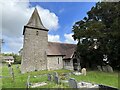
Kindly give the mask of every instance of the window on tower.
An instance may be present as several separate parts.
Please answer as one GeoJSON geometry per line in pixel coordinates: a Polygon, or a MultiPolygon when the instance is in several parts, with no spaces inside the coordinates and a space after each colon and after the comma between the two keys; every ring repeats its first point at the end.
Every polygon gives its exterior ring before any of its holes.
{"type": "Polygon", "coordinates": [[[36,31],[36,35],[38,35],[38,31],[36,31]]]}
{"type": "Polygon", "coordinates": [[[58,59],[58,65],[59,63],[59,57],[58,59]]]}

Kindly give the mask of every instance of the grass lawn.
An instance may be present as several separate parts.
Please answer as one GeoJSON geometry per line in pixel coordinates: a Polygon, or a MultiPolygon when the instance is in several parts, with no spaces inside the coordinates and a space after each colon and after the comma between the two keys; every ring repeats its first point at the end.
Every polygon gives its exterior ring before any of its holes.
{"type": "MultiPolygon", "coordinates": [[[[37,88],[70,88],[67,86],[62,84],[58,85],[53,82],[54,81],[49,82],[51,81],[47,81],[47,76],[43,74],[52,73],[55,71],[58,72],[59,75],[63,73],[68,73],[72,71],[62,69],[60,70],[46,71],[48,70],[41,71],[37,71],[24,74],[22,74],[20,73],[20,69],[15,67],[17,66],[15,65],[12,66],[14,70],[15,75],[15,79],[13,82],[13,79],[12,79],[8,69],[7,65],[4,65],[2,68],[2,76],[6,76],[6,78],[2,78],[2,88],[26,88],[26,84],[28,75],[30,75],[30,82],[32,83],[43,82],[47,82],[47,85],[40,87],[37,88]],[[36,77],[33,76],[38,76],[36,77]]],[[[108,73],[96,71],[87,71],[87,75],[85,76],[80,75],[80,76],[71,75],[70,77],[75,78],[78,82],[81,81],[93,82],[94,83],[108,85],[115,87],[118,87],[118,73],[116,72],[112,73],[108,73]]]]}

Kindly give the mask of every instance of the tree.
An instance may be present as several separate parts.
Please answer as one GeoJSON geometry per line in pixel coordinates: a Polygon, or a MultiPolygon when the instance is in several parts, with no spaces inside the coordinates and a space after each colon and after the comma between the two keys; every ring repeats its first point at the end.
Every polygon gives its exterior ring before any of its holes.
{"type": "Polygon", "coordinates": [[[15,54],[13,55],[14,59],[14,63],[17,64],[21,64],[21,59],[22,59],[20,55],[15,54]]]}
{"type": "Polygon", "coordinates": [[[112,66],[116,69],[119,67],[120,67],[120,59],[119,61],[120,55],[119,56],[120,50],[120,29],[120,24],[119,26],[120,20],[120,2],[114,2],[110,3],[106,2],[98,2],[95,7],[92,7],[91,10],[87,12],[87,14],[88,16],[83,18],[83,20],[76,22],[73,27],[72,30],[74,33],[75,34],[73,36],[74,40],[78,40],[77,49],[77,51],[81,53],[81,57],[82,57],[84,63],[91,63],[91,62],[96,64],[97,65],[102,65],[106,63],[103,63],[103,56],[104,54],[108,55],[108,59],[106,62],[112,66]]]}

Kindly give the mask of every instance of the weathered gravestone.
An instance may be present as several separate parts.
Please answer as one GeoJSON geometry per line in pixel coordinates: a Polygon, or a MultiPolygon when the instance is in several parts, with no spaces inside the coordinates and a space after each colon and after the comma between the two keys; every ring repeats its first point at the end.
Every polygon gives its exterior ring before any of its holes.
{"type": "Polygon", "coordinates": [[[52,79],[52,78],[51,74],[48,74],[48,81],[51,81],[52,79]]]}
{"type": "Polygon", "coordinates": [[[11,72],[13,80],[14,82],[14,72],[12,67],[12,72],[11,72]]]}
{"type": "Polygon", "coordinates": [[[113,72],[113,68],[109,65],[105,66],[107,67],[107,71],[109,72],[113,72]]]}
{"type": "Polygon", "coordinates": [[[83,68],[81,71],[81,72],[85,77],[86,75],[86,68],[83,68]]]}
{"type": "Polygon", "coordinates": [[[56,72],[53,73],[54,76],[58,76],[58,73],[56,72]]]}
{"type": "Polygon", "coordinates": [[[12,67],[8,67],[10,75],[12,75],[12,67]]]}
{"type": "Polygon", "coordinates": [[[102,70],[101,66],[97,66],[98,70],[101,71],[102,71],[102,70]]]}
{"type": "Polygon", "coordinates": [[[58,76],[58,74],[59,73],[55,72],[53,74],[53,79],[55,82],[55,76],[59,77],[58,76]]]}
{"type": "Polygon", "coordinates": [[[78,88],[76,80],[73,78],[71,78],[67,81],[69,82],[69,86],[72,88],[78,88]]]}
{"type": "Polygon", "coordinates": [[[113,68],[109,65],[105,65],[107,66],[102,66],[103,71],[106,72],[113,72],[113,68]]]}
{"type": "Polygon", "coordinates": [[[106,66],[102,66],[102,70],[105,72],[107,72],[107,67],[106,66]]]}
{"type": "Polygon", "coordinates": [[[56,84],[59,84],[59,77],[57,76],[55,76],[55,80],[54,80],[56,84]]]}
{"type": "Polygon", "coordinates": [[[27,89],[30,88],[30,74],[27,79],[27,84],[26,82],[27,88],[27,89]]]}
{"type": "Polygon", "coordinates": [[[9,72],[12,77],[12,78],[14,82],[14,72],[12,67],[7,67],[9,68],[9,72]]]}

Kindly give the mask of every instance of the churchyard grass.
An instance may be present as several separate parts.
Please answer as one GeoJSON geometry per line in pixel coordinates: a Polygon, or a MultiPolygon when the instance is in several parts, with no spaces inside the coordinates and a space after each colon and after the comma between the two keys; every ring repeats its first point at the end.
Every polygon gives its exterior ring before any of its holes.
{"type": "Polygon", "coordinates": [[[91,82],[97,84],[110,85],[108,86],[118,87],[118,73],[117,72],[111,73],[102,72],[98,71],[88,71],[86,76],[80,75],[82,76],[78,76],[72,75],[72,77],[76,79],[78,82],[81,81],[91,82]]]}
{"type": "MultiPolygon", "coordinates": [[[[47,85],[39,87],[36,88],[68,88],[68,86],[62,84],[58,85],[53,82],[55,81],[47,81],[47,75],[45,74],[52,73],[55,71],[59,74],[59,75],[63,73],[68,73],[72,71],[61,69],[62,70],[58,70],[46,71],[48,70],[41,71],[37,71],[24,74],[22,74],[20,73],[20,69],[21,68],[16,68],[16,65],[12,65],[12,66],[14,70],[15,80],[13,81],[12,77],[9,72],[9,70],[7,66],[8,65],[3,65],[2,72],[2,76],[6,77],[7,78],[2,78],[2,88],[26,88],[27,79],[30,74],[30,83],[45,82],[47,83],[47,85]]],[[[99,84],[109,85],[114,87],[118,87],[118,73],[116,72],[112,73],[108,73],[96,71],[87,71],[87,75],[85,76],[80,75],[80,76],[71,75],[70,77],[75,78],[78,82],[81,81],[85,81],[94,83],[99,84]]],[[[18,66],[20,67],[20,65],[18,66]]]]}
{"type": "Polygon", "coordinates": [[[20,73],[20,69],[18,68],[17,70],[16,65],[12,65],[13,69],[14,69],[15,79],[13,82],[12,77],[10,77],[10,75],[7,65],[3,65],[2,72],[2,76],[4,76],[7,78],[2,78],[2,88],[26,88],[27,78],[29,74],[30,76],[30,83],[44,82],[48,82],[49,84],[47,86],[43,86],[40,88],[43,88],[48,87],[46,88],[64,87],[61,85],[57,85],[54,83],[49,83],[47,80],[47,75],[44,74],[51,73],[52,73],[56,71],[58,74],[63,73],[67,73],[71,71],[68,70],[64,70],[63,69],[61,70],[46,71],[48,70],[41,71],[37,71],[23,74],[20,73]]]}

